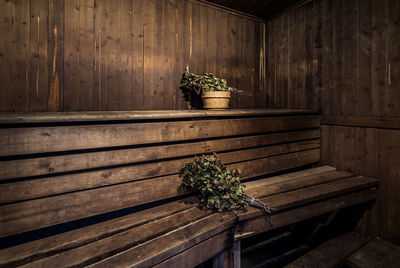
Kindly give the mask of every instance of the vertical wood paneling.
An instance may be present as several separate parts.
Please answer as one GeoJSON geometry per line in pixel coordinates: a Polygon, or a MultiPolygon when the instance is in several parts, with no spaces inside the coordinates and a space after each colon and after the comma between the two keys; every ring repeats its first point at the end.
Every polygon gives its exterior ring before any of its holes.
{"type": "Polygon", "coordinates": [[[64,73],[64,37],[64,1],[52,0],[49,2],[48,33],[49,31],[48,52],[49,92],[47,102],[48,111],[61,111],[60,107],[63,107],[64,73]]]}
{"type": "Polygon", "coordinates": [[[106,110],[107,90],[107,69],[108,65],[107,50],[107,17],[108,17],[106,5],[104,0],[96,0],[96,4],[94,10],[94,42],[95,52],[94,71],[93,108],[96,110],[106,110]]]}
{"type": "Polygon", "coordinates": [[[107,78],[107,89],[106,110],[119,110],[120,105],[121,93],[122,89],[121,78],[121,60],[122,54],[120,53],[121,33],[121,0],[115,1],[106,1],[107,11],[107,21],[106,25],[107,33],[106,32],[107,40],[107,78]]]}
{"type": "MultiPolygon", "coordinates": [[[[12,10],[12,33],[11,56],[11,60],[12,64],[11,69],[12,86],[11,90],[12,102],[12,111],[20,112],[29,110],[29,88],[30,84],[29,73],[29,67],[30,57],[29,52],[30,8],[30,1],[20,0],[14,0],[12,10]]],[[[9,90],[6,87],[5,90],[9,90]]]]}
{"type": "Polygon", "coordinates": [[[49,92],[48,87],[48,70],[47,66],[48,58],[47,51],[48,53],[48,30],[47,25],[49,10],[48,0],[39,0],[31,3],[30,27],[29,56],[29,72],[30,76],[29,79],[30,83],[29,88],[29,110],[40,111],[47,111],[48,109],[47,101],[49,92]]]}
{"type": "Polygon", "coordinates": [[[70,111],[79,110],[79,98],[80,94],[79,89],[79,51],[80,47],[79,24],[79,8],[80,10],[79,0],[72,0],[70,1],[65,1],[65,7],[64,42],[64,105],[63,110],[70,111]]]}
{"type": "Polygon", "coordinates": [[[357,79],[356,98],[352,100],[359,103],[359,105],[355,106],[357,110],[353,111],[360,115],[372,115],[372,108],[371,110],[372,103],[372,85],[371,76],[372,72],[371,65],[371,40],[371,11],[371,1],[358,1],[357,5],[358,13],[358,23],[357,36],[356,36],[358,45],[357,66],[357,79]]]}
{"type": "Polygon", "coordinates": [[[131,49],[132,51],[132,84],[133,100],[132,109],[139,109],[143,108],[144,100],[144,35],[143,10],[144,0],[138,0],[133,2],[133,14],[131,27],[132,31],[131,49]]]}
{"type": "Polygon", "coordinates": [[[145,0],[143,4],[143,17],[144,55],[144,60],[143,64],[144,68],[144,91],[143,95],[144,99],[143,106],[144,109],[150,109],[155,106],[154,98],[155,96],[155,79],[156,79],[154,70],[157,66],[154,66],[155,60],[155,49],[156,45],[155,38],[155,17],[156,15],[155,10],[156,8],[155,1],[150,0],[150,1],[145,0]]]}
{"type": "Polygon", "coordinates": [[[165,71],[166,68],[165,61],[166,56],[164,47],[165,29],[165,1],[154,1],[155,5],[155,26],[154,30],[155,40],[155,46],[152,61],[153,70],[151,71],[155,73],[154,80],[154,96],[153,94],[154,101],[151,109],[163,109],[172,98],[173,96],[168,95],[168,89],[164,88],[165,71]]]}
{"type": "Polygon", "coordinates": [[[1,0],[0,3],[0,31],[2,34],[2,40],[0,43],[0,83],[1,87],[0,94],[0,112],[7,111],[11,111],[12,107],[11,98],[11,60],[9,56],[11,48],[11,41],[13,32],[12,25],[12,19],[13,9],[11,1],[1,0]]]}
{"type": "Polygon", "coordinates": [[[399,47],[400,37],[400,1],[393,0],[389,2],[387,13],[388,34],[387,35],[388,40],[387,41],[388,46],[387,49],[388,69],[388,73],[387,77],[388,81],[388,114],[397,113],[395,114],[400,115],[400,92],[399,88],[400,82],[400,51],[399,47]]]}
{"type": "Polygon", "coordinates": [[[166,99],[170,100],[164,104],[164,109],[174,109],[177,105],[177,93],[175,85],[177,85],[178,80],[176,75],[178,70],[182,70],[182,67],[176,69],[176,56],[177,40],[176,34],[177,22],[176,13],[177,9],[175,0],[170,0],[166,2],[164,19],[165,29],[164,47],[165,63],[164,83],[163,88],[166,93],[166,99]]]}
{"type": "Polygon", "coordinates": [[[388,139],[388,144],[390,145],[388,149],[388,179],[387,181],[388,185],[387,192],[385,198],[387,198],[387,207],[384,209],[387,209],[387,227],[388,237],[391,241],[395,241],[396,243],[400,243],[400,229],[399,231],[400,221],[399,215],[400,213],[400,208],[399,204],[400,202],[398,193],[400,188],[400,131],[389,130],[387,131],[388,139]]]}
{"type": "Polygon", "coordinates": [[[79,93],[78,104],[79,110],[84,109],[89,110],[93,110],[93,93],[94,53],[94,20],[94,0],[80,0],[79,5],[79,68],[78,66],[79,74],[79,93]]]}
{"type": "Polygon", "coordinates": [[[189,105],[184,99],[178,85],[185,66],[189,64],[192,71],[200,73],[212,72],[228,81],[230,85],[245,90],[249,94],[235,95],[232,101],[232,107],[241,108],[268,107],[259,98],[259,76],[261,32],[261,21],[213,7],[204,3],[187,0],[118,0],[114,1],[96,0],[73,0],[69,1],[41,0],[36,1],[18,0],[13,1],[1,0],[1,25],[0,70],[2,71],[0,95],[0,111],[77,111],[100,110],[187,109],[189,105]]]}
{"type": "Polygon", "coordinates": [[[313,74],[314,70],[314,44],[313,37],[314,31],[313,8],[314,4],[310,2],[304,5],[294,9],[289,10],[273,18],[267,22],[267,36],[268,40],[267,47],[268,54],[267,61],[268,65],[267,88],[267,105],[272,108],[309,108],[316,107],[317,103],[314,99],[318,99],[318,96],[313,96],[313,85],[316,81],[313,74]]]}
{"type": "Polygon", "coordinates": [[[120,27],[120,48],[119,52],[120,56],[120,66],[119,71],[121,75],[119,79],[120,89],[119,110],[132,110],[132,100],[133,96],[132,91],[132,87],[131,83],[132,81],[131,74],[132,76],[132,57],[131,53],[132,27],[132,0],[121,0],[120,27]]]}

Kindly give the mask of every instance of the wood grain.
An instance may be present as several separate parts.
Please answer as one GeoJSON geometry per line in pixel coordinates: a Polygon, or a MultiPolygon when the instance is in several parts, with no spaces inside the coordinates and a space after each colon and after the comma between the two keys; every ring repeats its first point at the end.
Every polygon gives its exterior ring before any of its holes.
{"type": "Polygon", "coordinates": [[[284,268],[304,267],[308,267],[317,266],[323,268],[333,267],[343,265],[348,257],[367,243],[368,239],[356,234],[352,233],[348,233],[334,238],[325,242],[321,245],[302,256],[289,264],[284,268]]]}
{"type": "Polygon", "coordinates": [[[363,267],[367,268],[372,267],[386,267],[390,268],[398,266],[398,261],[400,257],[400,248],[393,244],[383,240],[379,239],[374,239],[347,259],[347,264],[351,267],[363,267]]]}
{"type": "Polygon", "coordinates": [[[264,22],[259,18],[201,1],[187,0],[148,1],[138,0],[121,0],[109,5],[110,2],[101,0],[45,1],[32,5],[32,1],[11,1],[2,0],[2,37],[1,58],[2,82],[0,103],[1,111],[15,112],[117,110],[132,110],[187,109],[187,104],[182,98],[179,88],[180,79],[186,65],[190,64],[193,70],[203,73],[212,72],[227,79],[231,86],[246,85],[248,77],[250,81],[246,90],[254,96],[239,95],[240,104],[232,107],[256,108],[258,70],[255,66],[260,65],[260,55],[256,48],[260,46],[259,28],[264,22]],[[223,17],[227,27],[228,19],[234,24],[245,23],[247,27],[235,29],[235,33],[224,30],[220,27],[209,27],[208,20],[214,15],[214,23],[223,17]],[[234,62],[238,62],[245,74],[238,80],[232,78],[232,74],[238,71],[234,62]],[[243,47],[243,53],[236,53],[236,47],[243,47]],[[191,21],[190,29],[184,25],[186,21],[191,21]],[[187,49],[189,40],[192,40],[192,49],[187,49]],[[221,42],[215,41],[218,37],[223,37],[221,42]],[[223,69],[219,69],[218,65],[224,65],[223,69]],[[244,35],[249,42],[244,42],[244,35]],[[209,52],[212,48],[214,57],[209,52]]]}
{"type": "Polygon", "coordinates": [[[0,156],[38,153],[106,147],[132,145],[186,140],[224,136],[230,136],[277,131],[294,130],[318,127],[319,119],[316,115],[307,117],[287,117],[222,120],[207,120],[187,122],[154,123],[134,124],[124,124],[81,126],[51,127],[31,128],[0,129],[0,156]]]}

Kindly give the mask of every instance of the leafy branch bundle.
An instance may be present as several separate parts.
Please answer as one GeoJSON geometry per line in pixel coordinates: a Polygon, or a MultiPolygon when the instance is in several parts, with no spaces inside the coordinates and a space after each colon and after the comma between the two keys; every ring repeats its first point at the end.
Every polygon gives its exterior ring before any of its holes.
{"type": "Polygon", "coordinates": [[[268,214],[270,211],[268,207],[258,200],[250,196],[245,193],[245,187],[240,183],[239,174],[239,170],[230,170],[221,163],[216,153],[212,154],[214,155],[198,157],[192,162],[185,163],[181,169],[181,173],[183,176],[183,184],[196,192],[199,198],[201,206],[208,208],[217,210],[219,212],[230,211],[234,209],[244,209],[251,205],[264,209],[268,214]]]}
{"type": "Polygon", "coordinates": [[[204,91],[223,91],[238,92],[237,88],[228,87],[225,79],[221,79],[217,77],[211,73],[206,73],[203,75],[199,75],[189,72],[189,66],[186,66],[185,71],[181,80],[180,88],[186,93],[193,92],[199,95],[204,91]]]}

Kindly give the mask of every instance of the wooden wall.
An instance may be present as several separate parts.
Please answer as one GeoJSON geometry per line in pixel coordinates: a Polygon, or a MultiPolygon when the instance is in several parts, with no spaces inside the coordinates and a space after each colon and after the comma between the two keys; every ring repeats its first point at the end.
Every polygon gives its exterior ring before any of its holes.
{"type": "Polygon", "coordinates": [[[266,36],[266,81],[267,103],[268,107],[275,108],[299,108],[318,109],[317,99],[313,95],[312,75],[313,73],[313,61],[312,54],[313,50],[312,41],[312,18],[313,4],[310,2],[298,8],[291,9],[267,21],[266,27],[267,31],[266,36]]]}
{"type": "Polygon", "coordinates": [[[243,108],[265,107],[265,93],[260,81],[260,56],[262,59],[264,23],[256,18],[216,7],[201,1],[189,0],[6,0],[0,0],[0,111],[19,112],[48,111],[130,110],[157,109],[187,109],[187,103],[183,100],[178,86],[185,65],[189,64],[194,72],[212,72],[227,79],[229,84],[244,90],[250,94],[235,96],[232,102],[232,107],[243,108]]]}
{"type": "Polygon", "coordinates": [[[400,203],[399,195],[400,187],[400,53],[399,45],[400,37],[400,0],[315,0],[278,15],[267,22],[268,75],[267,88],[268,107],[295,107],[293,100],[300,100],[305,107],[312,101],[302,102],[314,93],[313,103],[317,103],[322,113],[322,161],[340,169],[349,170],[362,175],[377,176],[380,180],[379,195],[377,203],[371,213],[360,223],[360,230],[367,233],[378,235],[393,242],[400,244],[400,203]]]}

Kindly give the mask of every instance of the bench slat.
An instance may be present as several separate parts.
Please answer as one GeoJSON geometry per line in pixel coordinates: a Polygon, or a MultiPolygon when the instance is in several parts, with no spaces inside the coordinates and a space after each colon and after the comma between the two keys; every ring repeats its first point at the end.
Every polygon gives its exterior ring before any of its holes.
{"type": "MultiPolygon", "coordinates": [[[[146,179],[159,176],[166,176],[178,173],[183,163],[190,162],[194,158],[184,158],[179,160],[161,161],[152,163],[108,169],[97,171],[92,171],[60,176],[6,183],[0,189],[0,204],[9,203],[18,201],[64,193],[120,183],[146,179]]],[[[270,157],[271,156],[319,148],[319,141],[312,140],[288,144],[255,148],[220,154],[220,160],[226,164],[236,162],[247,161],[258,158],[270,157]]]]}
{"type": "MultiPolygon", "coordinates": [[[[267,197],[259,199],[263,202],[267,204],[277,212],[287,209],[294,206],[299,206],[318,201],[325,198],[329,198],[338,195],[348,193],[354,191],[376,187],[378,184],[378,180],[374,178],[358,176],[358,177],[343,178],[343,179],[331,181],[323,184],[310,186],[306,185],[300,189],[267,197]]],[[[247,212],[241,212],[237,214],[240,221],[250,218],[261,216],[262,212],[258,209],[253,208],[249,208],[247,212]]]]}
{"type": "Polygon", "coordinates": [[[29,264],[29,267],[56,267],[61,265],[59,264],[68,264],[68,266],[85,266],[119,252],[123,251],[141,244],[187,225],[197,221],[209,222],[207,216],[211,215],[213,212],[209,210],[202,210],[195,207],[161,219],[157,221],[153,221],[135,228],[125,231],[89,244],[85,245],[33,262],[29,264]]]}
{"type": "Polygon", "coordinates": [[[226,151],[291,142],[303,140],[318,139],[320,136],[320,131],[316,129],[309,130],[261,135],[240,137],[236,138],[224,138],[216,140],[209,140],[198,142],[184,143],[116,150],[95,152],[44,157],[31,158],[25,159],[6,161],[0,161],[0,180],[51,174],[104,167],[131,164],[141,162],[158,160],[195,155],[199,155],[205,153],[226,151]]]}
{"type": "Polygon", "coordinates": [[[11,266],[18,265],[48,256],[53,255],[58,252],[82,245],[125,231],[152,221],[158,220],[170,215],[198,206],[198,200],[194,197],[189,197],[184,199],[157,206],[152,208],[92,225],[56,235],[5,249],[0,251],[0,265],[6,265],[11,266]]]}
{"type": "Polygon", "coordinates": [[[195,245],[232,227],[232,226],[235,221],[235,217],[233,213],[216,214],[210,216],[166,234],[141,245],[137,246],[98,262],[89,267],[150,267],[195,245]],[[132,256],[136,256],[136,258],[132,258],[132,256]]]}
{"type": "Polygon", "coordinates": [[[354,205],[372,200],[376,198],[376,190],[366,189],[358,192],[350,193],[318,202],[305,205],[301,207],[272,214],[269,221],[265,219],[265,215],[260,214],[260,216],[241,221],[236,227],[234,236],[235,240],[242,239],[246,237],[254,235],[288,225],[320,215],[354,205]],[[269,223],[272,222],[272,225],[269,223]]]}
{"type": "MultiPolygon", "coordinates": [[[[140,225],[152,220],[160,219],[166,216],[174,214],[178,212],[198,205],[196,198],[192,197],[169,203],[122,217],[75,230],[65,233],[16,246],[0,251],[0,265],[16,263],[23,263],[23,261],[32,261],[38,258],[38,256],[46,256],[50,255],[54,252],[63,250],[85,244],[140,225]]],[[[260,186],[259,182],[263,181],[263,185],[268,186],[267,182],[275,183],[279,182],[290,181],[299,178],[303,179],[316,174],[330,172],[336,172],[336,169],[329,166],[320,167],[281,175],[262,180],[254,181],[246,183],[246,192],[252,193],[252,189],[260,186]]]]}
{"type": "MultiPolygon", "coordinates": [[[[5,236],[15,234],[24,231],[32,230],[99,214],[130,207],[167,198],[181,195],[188,192],[181,187],[181,178],[177,175],[172,175],[146,180],[126,183],[49,197],[0,206],[0,214],[3,215],[0,222],[0,236],[5,236]]],[[[314,149],[306,151],[247,161],[231,165],[229,166],[233,168],[240,168],[243,172],[241,178],[247,178],[250,176],[261,175],[318,162],[320,156],[319,149],[314,149]],[[257,170],[257,172],[252,172],[248,170],[257,170]]]]}
{"type": "Polygon", "coordinates": [[[142,123],[97,125],[71,126],[47,127],[21,128],[0,129],[0,156],[30,154],[76,150],[134,145],[199,139],[261,133],[314,128],[319,128],[319,116],[288,116],[286,117],[279,117],[235,119],[209,120],[203,120],[183,122],[142,123]]]}
{"type": "Polygon", "coordinates": [[[194,267],[198,265],[204,261],[209,259],[231,246],[231,231],[225,231],[208,239],[192,247],[187,250],[164,261],[154,266],[154,268],[159,268],[182,267],[194,267]]]}
{"type": "Polygon", "coordinates": [[[273,184],[264,185],[253,188],[248,193],[259,198],[263,198],[270,195],[275,194],[281,193],[296,189],[301,189],[299,188],[323,184],[329,182],[350,177],[354,175],[350,173],[342,171],[330,171],[322,173],[311,175],[305,177],[300,179],[294,179],[287,181],[282,182],[278,182],[273,184]]]}
{"type": "MultiPolygon", "coordinates": [[[[96,260],[97,256],[108,256],[112,252],[116,253],[118,248],[125,248],[124,240],[127,246],[131,245],[131,240],[138,235],[128,235],[137,233],[137,229],[129,230],[123,233],[116,235],[109,239],[105,239],[92,243],[88,245],[73,249],[39,261],[35,264],[40,264],[43,266],[49,266],[59,263],[71,262],[78,261],[73,264],[91,264],[87,259],[96,260]],[[115,242],[115,248],[111,246],[115,242]]],[[[143,257],[144,266],[152,265],[156,263],[158,253],[161,254],[163,259],[167,257],[164,253],[165,242],[161,242],[157,238],[147,243],[134,247],[100,262],[104,266],[111,266],[116,265],[118,260],[118,265],[130,265],[137,264],[136,262],[140,260],[143,254],[152,254],[152,258],[143,257]],[[127,257],[129,256],[140,256],[137,260],[127,257]],[[121,263],[121,256],[127,255],[126,264],[123,257],[121,263]],[[146,262],[151,260],[151,263],[146,262]]],[[[282,198],[283,194],[271,195],[270,200],[275,207],[282,207],[291,208],[299,206],[299,204],[304,204],[309,203],[309,200],[317,200],[321,198],[321,191],[312,191],[313,195],[298,195],[299,189],[295,191],[284,193],[287,199],[282,198]],[[295,196],[296,202],[292,201],[295,196]]],[[[177,239],[169,233],[164,236],[169,236],[167,250],[169,253],[171,249],[170,239],[176,243],[176,248],[187,248],[187,246],[182,246],[188,238],[187,236],[182,237],[183,234],[179,234],[180,240],[177,239]]],[[[353,199],[349,197],[347,204],[343,201],[330,204],[348,205],[353,199]]],[[[337,196],[343,193],[340,188],[335,187],[337,196]]],[[[232,214],[214,214],[213,216],[225,217],[222,215],[228,215],[234,217],[232,214]]],[[[365,194],[361,196],[354,195],[359,199],[366,198],[365,194]]],[[[313,213],[321,213],[321,209],[317,210],[314,208],[313,213]]],[[[274,218],[271,218],[272,224],[277,228],[274,218]]],[[[344,178],[337,182],[350,180],[344,178]]],[[[321,189],[325,185],[317,185],[321,189]]],[[[191,232],[183,232],[186,234],[194,234],[191,232]]],[[[153,225],[152,230],[158,230],[153,225]]],[[[179,233],[179,230],[171,232],[179,233]]],[[[333,206],[328,206],[331,210],[333,206]]],[[[298,214],[295,219],[298,220],[298,214]]],[[[358,187],[354,186],[353,190],[358,187]]],[[[220,229],[218,231],[224,231],[220,229]]],[[[203,221],[203,219],[198,221],[203,221]]],[[[313,186],[308,187],[312,188],[313,186]]]]}

